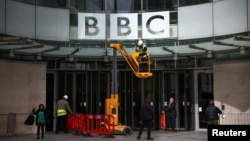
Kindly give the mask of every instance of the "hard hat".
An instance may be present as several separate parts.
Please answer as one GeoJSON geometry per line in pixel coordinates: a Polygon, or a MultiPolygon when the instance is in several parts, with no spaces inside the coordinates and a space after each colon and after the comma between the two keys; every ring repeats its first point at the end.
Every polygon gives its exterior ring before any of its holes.
{"type": "Polygon", "coordinates": [[[142,45],[143,43],[144,42],[140,39],[138,42],[138,46],[142,45]]]}
{"type": "Polygon", "coordinates": [[[66,95],[63,96],[64,99],[68,99],[68,96],[66,95]]]}

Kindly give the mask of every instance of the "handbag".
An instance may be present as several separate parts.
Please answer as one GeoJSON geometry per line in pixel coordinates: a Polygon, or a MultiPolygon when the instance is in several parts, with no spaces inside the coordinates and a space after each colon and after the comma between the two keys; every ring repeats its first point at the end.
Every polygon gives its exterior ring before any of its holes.
{"type": "Polygon", "coordinates": [[[26,119],[24,123],[26,125],[33,125],[35,120],[35,119],[34,115],[30,114],[26,119]]]}

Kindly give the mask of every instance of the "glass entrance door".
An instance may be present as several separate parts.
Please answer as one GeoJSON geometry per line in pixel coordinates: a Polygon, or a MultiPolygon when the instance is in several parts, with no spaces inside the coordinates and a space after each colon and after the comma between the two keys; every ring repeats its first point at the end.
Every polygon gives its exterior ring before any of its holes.
{"type": "Polygon", "coordinates": [[[119,112],[120,118],[119,116],[119,121],[122,125],[126,124],[125,125],[129,126],[134,130],[138,128],[139,126],[139,122],[138,116],[139,110],[141,103],[141,98],[142,96],[140,91],[143,87],[141,84],[141,79],[136,78],[131,71],[123,71],[125,72],[120,71],[119,74],[119,98],[119,108],[120,108],[119,112]]]}
{"type": "Polygon", "coordinates": [[[197,106],[195,108],[196,114],[195,116],[197,120],[196,121],[196,128],[197,130],[206,129],[207,127],[207,123],[204,111],[207,106],[209,100],[212,99],[213,99],[213,75],[212,70],[203,70],[201,71],[196,71],[194,77],[195,77],[194,81],[195,79],[195,102],[197,106]]]}
{"type": "MultiPolygon", "coordinates": [[[[164,109],[169,101],[169,98],[172,97],[176,98],[175,99],[177,115],[176,122],[176,127],[179,129],[185,129],[189,131],[191,122],[188,120],[191,120],[190,114],[189,114],[191,110],[190,109],[190,100],[191,102],[190,88],[192,83],[188,83],[192,80],[190,80],[190,76],[191,76],[188,71],[184,72],[182,71],[178,71],[180,72],[164,72],[163,86],[164,94],[162,95],[164,102],[164,109]]],[[[167,127],[170,128],[168,121],[168,118],[167,121],[167,127]]]]}

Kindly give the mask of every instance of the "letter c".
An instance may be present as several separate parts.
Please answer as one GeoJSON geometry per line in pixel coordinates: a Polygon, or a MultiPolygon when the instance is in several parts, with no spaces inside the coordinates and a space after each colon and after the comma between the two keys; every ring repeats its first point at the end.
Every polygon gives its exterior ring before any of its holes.
{"type": "Polygon", "coordinates": [[[161,15],[155,15],[157,16],[153,16],[150,18],[149,19],[146,23],[146,28],[149,30],[147,31],[154,35],[158,34],[162,34],[164,31],[165,30],[157,31],[159,32],[154,31],[151,29],[150,28],[150,23],[155,19],[160,19],[164,20],[164,17],[161,15]]]}

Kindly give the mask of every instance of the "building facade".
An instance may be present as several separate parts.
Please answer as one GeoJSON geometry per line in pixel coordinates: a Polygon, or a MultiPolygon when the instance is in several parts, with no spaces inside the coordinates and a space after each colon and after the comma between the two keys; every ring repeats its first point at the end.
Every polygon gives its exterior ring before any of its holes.
{"type": "MultiPolygon", "coordinates": [[[[24,126],[22,123],[33,107],[37,107],[39,103],[45,103],[48,110],[55,114],[55,104],[64,94],[68,94],[71,107],[75,113],[98,114],[105,114],[105,99],[109,98],[112,93],[112,80],[113,56],[117,55],[117,83],[119,98],[119,122],[131,126],[133,130],[139,129],[138,118],[138,111],[145,97],[151,97],[155,112],[154,130],[160,130],[159,117],[161,110],[165,108],[170,97],[175,97],[177,112],[177,129],[182,130],[206,130],[206,120],[203,112],[209,99],[214,99],[217,106],[221,108],[227,117],[220,120],[221,124],[250,124],[249,105],[249,77],[250,39],[249,34],[250,24],[250,0],[225,0],[221,1],[197,0],[190,1],[184,0],[161,1],[147,0],[110,1],[106,0],[68,0],[48,1],[0,0],[0,28],[1,38],[0,42],[1,74],[0,87],[4,90],[0,107],[6,107],[9,103],[18,103],[18,106],[13,106],[0,111],[0,120],[3,125],[0,130],[0,134],[5,134],[5,130],[8,113],[16,113],[17,120],[16,133],[34,133],[36,128],[24,126]],[[136,49],[138,39],[143,39],[147,46],[153,62],[151,66],[153,77],[145,79],[136,78],[122,55],[113,51],[110,47],[110,43],[122,43],[129,54],[136,49]],[[17,110],[20,105],[22,110],[17,110]]],[[[54,130],[54,126],[47,130],[54,130]]]]}

